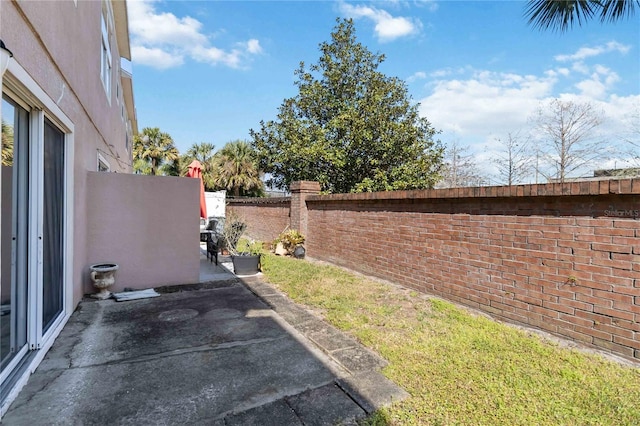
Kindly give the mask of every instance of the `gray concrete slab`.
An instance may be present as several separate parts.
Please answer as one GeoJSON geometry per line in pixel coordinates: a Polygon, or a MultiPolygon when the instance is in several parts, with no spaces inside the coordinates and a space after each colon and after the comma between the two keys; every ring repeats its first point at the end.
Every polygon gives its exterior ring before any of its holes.
{"type": "Polygon", "coordinates": [[[247,410],[238,414],[228,416],[224,419],[226,426],[258,426],[303,425],[302,421],[288,403],[283,399],[247,410]]]}
{"type": "Polygon", "coordinates": [[[400,401],[410,396],[407,392],[388,379],[378,371],[374,370],[367,370],[362,372],[347,376],[337,380],[337,385],[351,397],[360,406],[368,413],[374,412],[377,408],[388,405],[396,401],[400,401]]]}
{"type": "Polygon", "coordinates": [[[357,419],[364,417],[366,413],[362,407],[361,407],[338,387],[333,383],[325,386],[309,390],[303,393],[287,398],[290,405],[299,416],[303,423],[308,426],[314,426],[333,425],[337,424],[344,425],[356,424],[357,419]]]}
{"type": "Polygon", "coordinates": [[[200,247],[200,271],[199,282],[210,282],[230,279],[235,277],[232,272],[222,266],[221,261],[225,261],[222,255],[218,254],[218,264],[207,258],[206,249],[206,244],[202,243],[200,247]]]}
{"type": "Polygon", "coordinates": [[[374,379],[362,374],[381,365],[370,352],[323,323],[311,313],[306,313],[306,324],[315,323],[307,330],[331,330],[327,337],[318,342],[344,341],[350,343],[337,352],[351,350],[352,360],[336,358],[333,346],[323,347],[308,338],[285,319],[289,315],[295,319],[304,309],[288,300],[260,278],[251,278],[263,294],[277,295],[279,311],[275,311],[237,279],[163,289],[160,297],[125,302],[85,300],[80,304],[52,348],[3,418],[3,425],[114,424],[159,425],[167,424],[246,425],[349,424],[402,395],[402,390],[381,376],[374,379]],[[359,369],[352,364],[365,360],[359,369]]]}

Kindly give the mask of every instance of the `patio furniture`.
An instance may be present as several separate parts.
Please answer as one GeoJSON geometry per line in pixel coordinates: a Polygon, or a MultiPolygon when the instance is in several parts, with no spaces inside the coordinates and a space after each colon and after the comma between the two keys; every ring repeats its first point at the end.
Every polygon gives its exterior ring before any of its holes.
{"type": "Polygon", "coordinates": [[[209,217],[206,229],[211,232],[208,234],[207,243],[207,256],[211,255],[212,259],[215,257],[216,266],[218,263],[217,254],[219,250],[218,239],[219,241],[219,234],[217,230],[218,220],[213,218],[214,217],[209,217]]]}
{"type": "Polygon", "coordinates": [[[218,260],[217,255],[219,250],[218,241],[219,238],[215,231],[207,230],[209,231],[201,231],[201,240],[204,233],[206,244],[207,260],[209,257],[212,262],[215,258],[215,264],[218,265],[218,260]]]}

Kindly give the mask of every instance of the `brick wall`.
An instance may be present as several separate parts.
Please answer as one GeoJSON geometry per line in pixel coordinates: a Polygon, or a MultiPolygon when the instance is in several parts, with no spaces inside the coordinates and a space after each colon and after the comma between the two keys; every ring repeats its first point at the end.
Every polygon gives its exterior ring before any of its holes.
{"type": "Polygon", "coordinates": [[[343,266],[484,311],[502,319],[531,326],[630,358],[640,359],[640,179],[555,184],[331,195],[306,195],[307,254],[311,257],[343,266]]]}
{"type": "Polygon", "coordinates": [[[308,215],[306,200],[309,196],[318,194],[320,191],[320,185],[318,182],[308,181],[298,181],[291,184],[291,208],[290,212],[291,228],[299,231],[303,235],[307,235],[308,215]]]}
{"type": "Polygon", "coordinates": [[[246,222],[248,226],[245,234],[254,239],[265,242],[273,240],[290,225],[290,220],[289,216],[291,201],[287,196],[280,198],[240,199],[227,199],[226,211],[228,216],[231,212],[237,214],[246,222]]]}

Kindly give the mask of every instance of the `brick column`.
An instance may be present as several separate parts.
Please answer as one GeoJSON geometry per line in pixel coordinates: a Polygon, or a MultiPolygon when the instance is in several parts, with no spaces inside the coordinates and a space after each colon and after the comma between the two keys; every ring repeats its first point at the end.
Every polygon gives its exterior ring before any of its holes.
{"type": "Polygon", "coordinates": [[[319,194],[320,190],[320,183],[313,181],[296,181],[291,184],[291,197],[290,218],[291,228],[297,230],[307,238],[307,211],[306,200],[307,196],[312,195],[319,194]]]}

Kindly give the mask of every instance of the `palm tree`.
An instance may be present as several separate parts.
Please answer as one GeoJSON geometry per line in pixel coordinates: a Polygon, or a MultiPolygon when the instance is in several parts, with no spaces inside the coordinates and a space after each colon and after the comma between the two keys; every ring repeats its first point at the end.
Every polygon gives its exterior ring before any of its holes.
{"type": "Polygon", "coordinates": [[[176,159],[168,161],[162,164],[162,165],[159,169],[161,175],[168,176],[182,176],[186,173],[183,173],[184,165],[184,156],[178,156],[176,159]]]}
{"type": "Polygon", "coordinates": [[[178,159],[179,153],[170,135],[161,131],[158,127],[154,128],[145,127],[142,132],[134,137],[133,155],[134,157],[134,170],[138,173],[156,175],[163,164],[178,159]]]}
{"type": "Polygon", "coordinates": [[[197,143],[191,146],[184,155],[182,159],[182,176],[186,173],[188,166],[194,159],[200,162],[202,166],[202,173],[204,186],[206,191],[213,191],[215,188],[213,172],[213,163],[215,146],[211,143],[203,142],[201,143],[197,143]]]}
{"type": "Polygon", "coordinates": [[[599,16],[601,22],[607,21],[612,22],[633,16],[636,8],[640,7],[640,0],[529,0],[526,9],[525,14],[529,19],[529,24],[542,29],[547,29],[552,28],[564,31],[571,27],[575,21],[580,25],[595,16],[599,16]]]}
{"type": "Polygon", "coordinates": [[[264,195],[264,185],[261,179],[257,164],[257,157],[255,152],[248,142],[237,140],[226,144],[215,156],[213,163],[214,169],[214,184],[218,187],[230,191],[233,196],[260,196],[264,195]]]}

